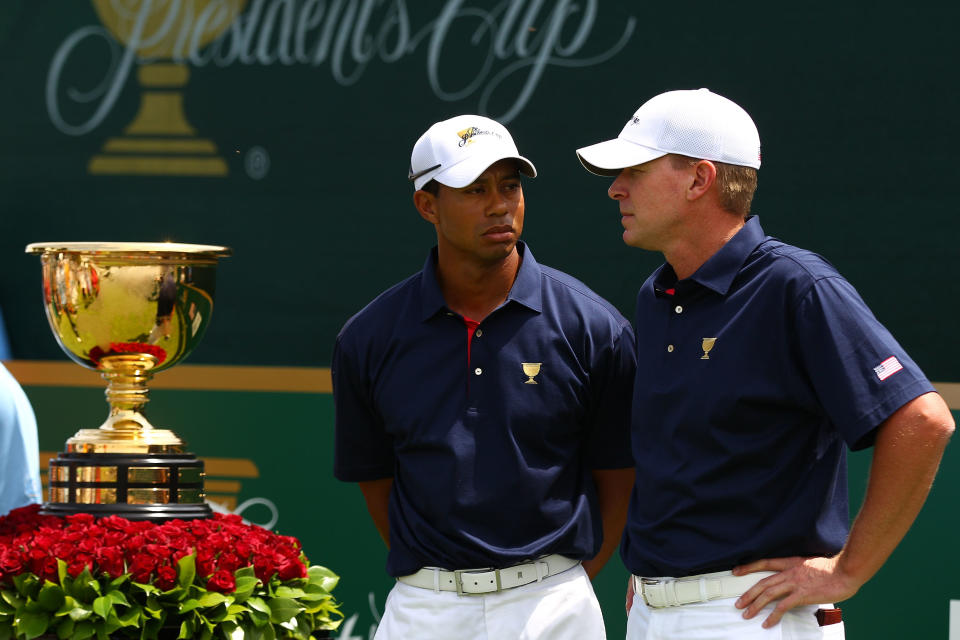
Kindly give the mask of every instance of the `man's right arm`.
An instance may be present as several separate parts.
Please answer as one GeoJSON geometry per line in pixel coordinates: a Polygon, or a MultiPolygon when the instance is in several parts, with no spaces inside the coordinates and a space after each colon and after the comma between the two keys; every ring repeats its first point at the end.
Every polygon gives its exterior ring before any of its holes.
{"type": "Polygon", "coordinates": [[[389,550],[390,545],[388,509],[389,505],[389,499],[392,488],[393,478],[385,478],[377,480],[359,482],[358,484],[365,498],[368,510],[376,528],[389,550]]]}

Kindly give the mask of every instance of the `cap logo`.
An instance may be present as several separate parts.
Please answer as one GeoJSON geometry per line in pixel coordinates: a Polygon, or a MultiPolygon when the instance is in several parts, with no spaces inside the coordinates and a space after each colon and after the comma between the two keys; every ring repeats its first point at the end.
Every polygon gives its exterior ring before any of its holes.
{"type": "Polygon", "coordinates": [[[473,143],[475,136],[486,135],[492,135],[502,139],[502,135],[498,132],[491,130],[483,130],[476,127],[471,127],[457,132],[460,141],[458,146],[463,147],[473,143]]]}

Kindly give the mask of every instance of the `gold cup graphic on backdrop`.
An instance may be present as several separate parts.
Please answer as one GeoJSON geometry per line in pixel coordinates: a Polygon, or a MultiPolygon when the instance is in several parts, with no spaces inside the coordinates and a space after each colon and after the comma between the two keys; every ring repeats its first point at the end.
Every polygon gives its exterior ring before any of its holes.
{"type": "Polygon", "coordinates": [[[176,0],[91,0],[101,21],[121,46],[136,47],[138,84],[143,88],[139,110],[132,123],[125,128],[123,136],[107,139],[100,153],[91,159],[88,169],[91,174],[204,176],[227,176],[228,170],[226,163],[211,140],[199,137],[187,120],[184,109],[183,93],[189,78],[189,66],[174,59],[175,55],[183,56],[186,46],[200,48],[208,44],[227,29],[245,7],[247,0],[193,0],[187,3],[176,0]]]}
{"type": "Polygon", "coordinates": [[[87,512],[102,515],[114,514],[133,519],[201,518],[213,515],[205,502],[202,461],[186,451],[186,444],[173,431],[155,428],[144,415],[152,376],[181,362],[200,341],[212,315],[217,260],[232,253],[227,247],[168,243],[30,243],[25,251],[41,255],[45,311],[57,343],[76,364],[99,371],[107,383],[108,417],[98,428],[82,429],[67,441],[65,450],[49,463],[49,499],[42,512],[53,515],[87,512]]]}

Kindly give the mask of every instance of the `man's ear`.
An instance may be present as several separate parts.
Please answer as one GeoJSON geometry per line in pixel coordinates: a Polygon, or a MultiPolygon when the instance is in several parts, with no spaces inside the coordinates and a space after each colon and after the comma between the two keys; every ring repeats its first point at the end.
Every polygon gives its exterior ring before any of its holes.
{"type": "Polygon", "coordinates": [[[413,195],[413,201],[416,208],[423,219],[433,224],[438,224],[438,220],[436,216],[436,197],[432,194],[423,190],[416,190],[413,195]]]}
{"type": "Polygon", "coordinates": [[[716,181],[717,172],[716,167],[711,161],[705,160],[699,160],[694,167],[693,179],[687,191],[687,199],[692,201],[700,198],[707,193],[716,181]]]}

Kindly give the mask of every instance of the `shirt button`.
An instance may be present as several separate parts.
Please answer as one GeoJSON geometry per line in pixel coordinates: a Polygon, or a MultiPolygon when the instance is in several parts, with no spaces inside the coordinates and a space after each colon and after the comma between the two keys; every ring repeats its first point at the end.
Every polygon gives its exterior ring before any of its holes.
{"type": "Polygon", "coordinates": [[[482,373],[482,369],[478,367],[478,368],[475,369],[475,375],[480,376],[482,373]]]}
{"type": "Polygon", "coordinates": [[[481,329],[477,329],[475,335],[477,338],[481,337],[483,332],[482,331],[481,329]]]}
{"type": "Polygon", "coordinates": [[[672,353],[674,350],[674,345],[671,344],[667,346],[667,349],[668,353],[672,353]]]}
{"type": "Polygon", "coordinates": [[[684,308],[680,305],[677,305],[675,308],[675,312],[678,314],[682,313],[683,309],[684,308]]]}

